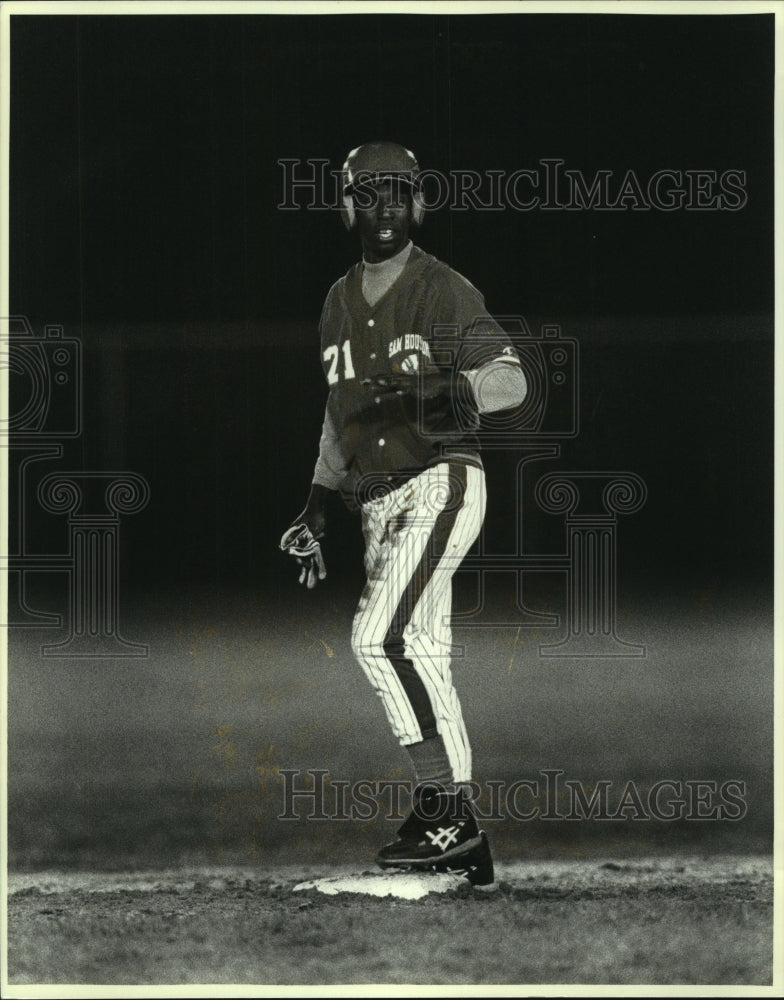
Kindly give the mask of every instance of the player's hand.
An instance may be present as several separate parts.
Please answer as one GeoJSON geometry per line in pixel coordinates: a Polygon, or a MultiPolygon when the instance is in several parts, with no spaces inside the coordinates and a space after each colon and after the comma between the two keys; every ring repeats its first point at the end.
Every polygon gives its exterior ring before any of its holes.
{"type": "Polygon", "coordinates": [[[447,395],[451,393],[453,386],[453,376],[451,372],[437,372],[379,375],[362,380],[360,384],[368,390],[394,392],[398,394],[412,394],[424,399],[432,399],[440,395],[447,395]]]}
{"type": "Polygon", "coordinates": [[[375,376],[362,380],[360,384],[369,391],[394,391],[401,394],[405,391],[411,391],[416,388],[410,377],[389,375],[390,376],[375,376]]]}
{"type": "Polygon", "coordinates": [[[284,533],[280,542],[280,549],[293,557],[301,568],[298,582],[305,585],[309,589],[313,589],[319,581],[326,578],[326,567],[319,541],[315,538],[307,524],[302,522],[295,522],[284,533]]]}
{"type": "Polygon", "coordinates": [[[323,507],[309,504],[291,523],[290,528],[305,525],[310,532],[314,540],[319,541],[324,537],[326,525],[326,519],[323,507]]]}

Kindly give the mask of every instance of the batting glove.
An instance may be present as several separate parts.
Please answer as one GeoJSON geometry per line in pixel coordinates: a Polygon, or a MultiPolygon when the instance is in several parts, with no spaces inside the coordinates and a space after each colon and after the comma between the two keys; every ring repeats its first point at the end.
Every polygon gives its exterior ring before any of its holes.
{"type": "Polygon", "coordinates": [[[301,569],[298,583],[306,585],[308,589],[313,589],[318,581],[326,578],[326,567],[319,541],[314,538],[309,528],[304,524],[294,524],[283,535],[280,542],[280,549],[295,558],[301,569]]]}

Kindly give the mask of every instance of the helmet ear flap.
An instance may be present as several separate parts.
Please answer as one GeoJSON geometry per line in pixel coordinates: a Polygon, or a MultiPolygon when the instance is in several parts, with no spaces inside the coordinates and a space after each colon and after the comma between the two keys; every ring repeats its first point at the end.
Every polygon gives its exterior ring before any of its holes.
{"type": "Polygon", "coordinates": [[[422,192],[421,188],[418,184],[414,183],[411,190],[412,216],[412,222],[417,226],[421,226],[425,213],[425,205],[422,196],[422,192]]]}
{"type": "Polygon", "coordinates": [[[350,151],[342,167],[340,180],[341,190],[341,202],[340,211],[342,220],[347,230],[352,230],[356,225],[356,215],[351,187],[353,179],[351,175],[351,163],[361,147],[356,147],[350,151]]]}
{"type": "Polygon", "coordinates": [[[343,193],[340,211],[343,222],[347,230],[352,230],[356,225],[356,216],[352,194],[348,193],[343,193]]]}

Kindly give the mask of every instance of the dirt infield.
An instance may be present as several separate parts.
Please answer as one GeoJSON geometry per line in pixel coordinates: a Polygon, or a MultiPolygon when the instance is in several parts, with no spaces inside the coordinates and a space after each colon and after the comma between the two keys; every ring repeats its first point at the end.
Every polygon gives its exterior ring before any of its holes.
{"type": "Polygon", "coordinates": [[[467,885],[448,895],[429,895],[417,901],[293,890],[303,880],[350,872],[348,866],[278,866],[269,872],[250,868],[208,868],[103,874],[47,872],[10,875],[8,888],[9,984],[325,984],[727,984],[766,985],[772,982],[772,866],[767,856],[680,857],[643,860],[542,861],[498,865],[499,890],[491,895],[476,893],[467,885]]]}

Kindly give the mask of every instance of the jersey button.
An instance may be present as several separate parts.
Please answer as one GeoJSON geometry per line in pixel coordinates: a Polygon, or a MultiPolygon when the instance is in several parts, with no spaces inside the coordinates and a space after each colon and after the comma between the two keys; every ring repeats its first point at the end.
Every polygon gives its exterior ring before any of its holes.
{"type": "Polygon", "coordinates": [[[371,352],[369,356],[371,360],[375,360],[376,358],[376,354],[375,352],[371,352]]]}
{"type": "Polygon", "coordinates": [[[376,396],[374,401],[375,401],[376,404],[380,404],[381,400],[382,399],[378,396],[376,396]]]}
{"type": "Polygon", "coordinates": [[[381,438],[378,443],[380,444],[378,445],[383,447],[385,444],[385,439],[381,438]]]}
{"type": "Polygon", "coordinates": [[[373,319],[369,319],[367,324],[369,327],[373,327],[375,325],[373,319]]]}

